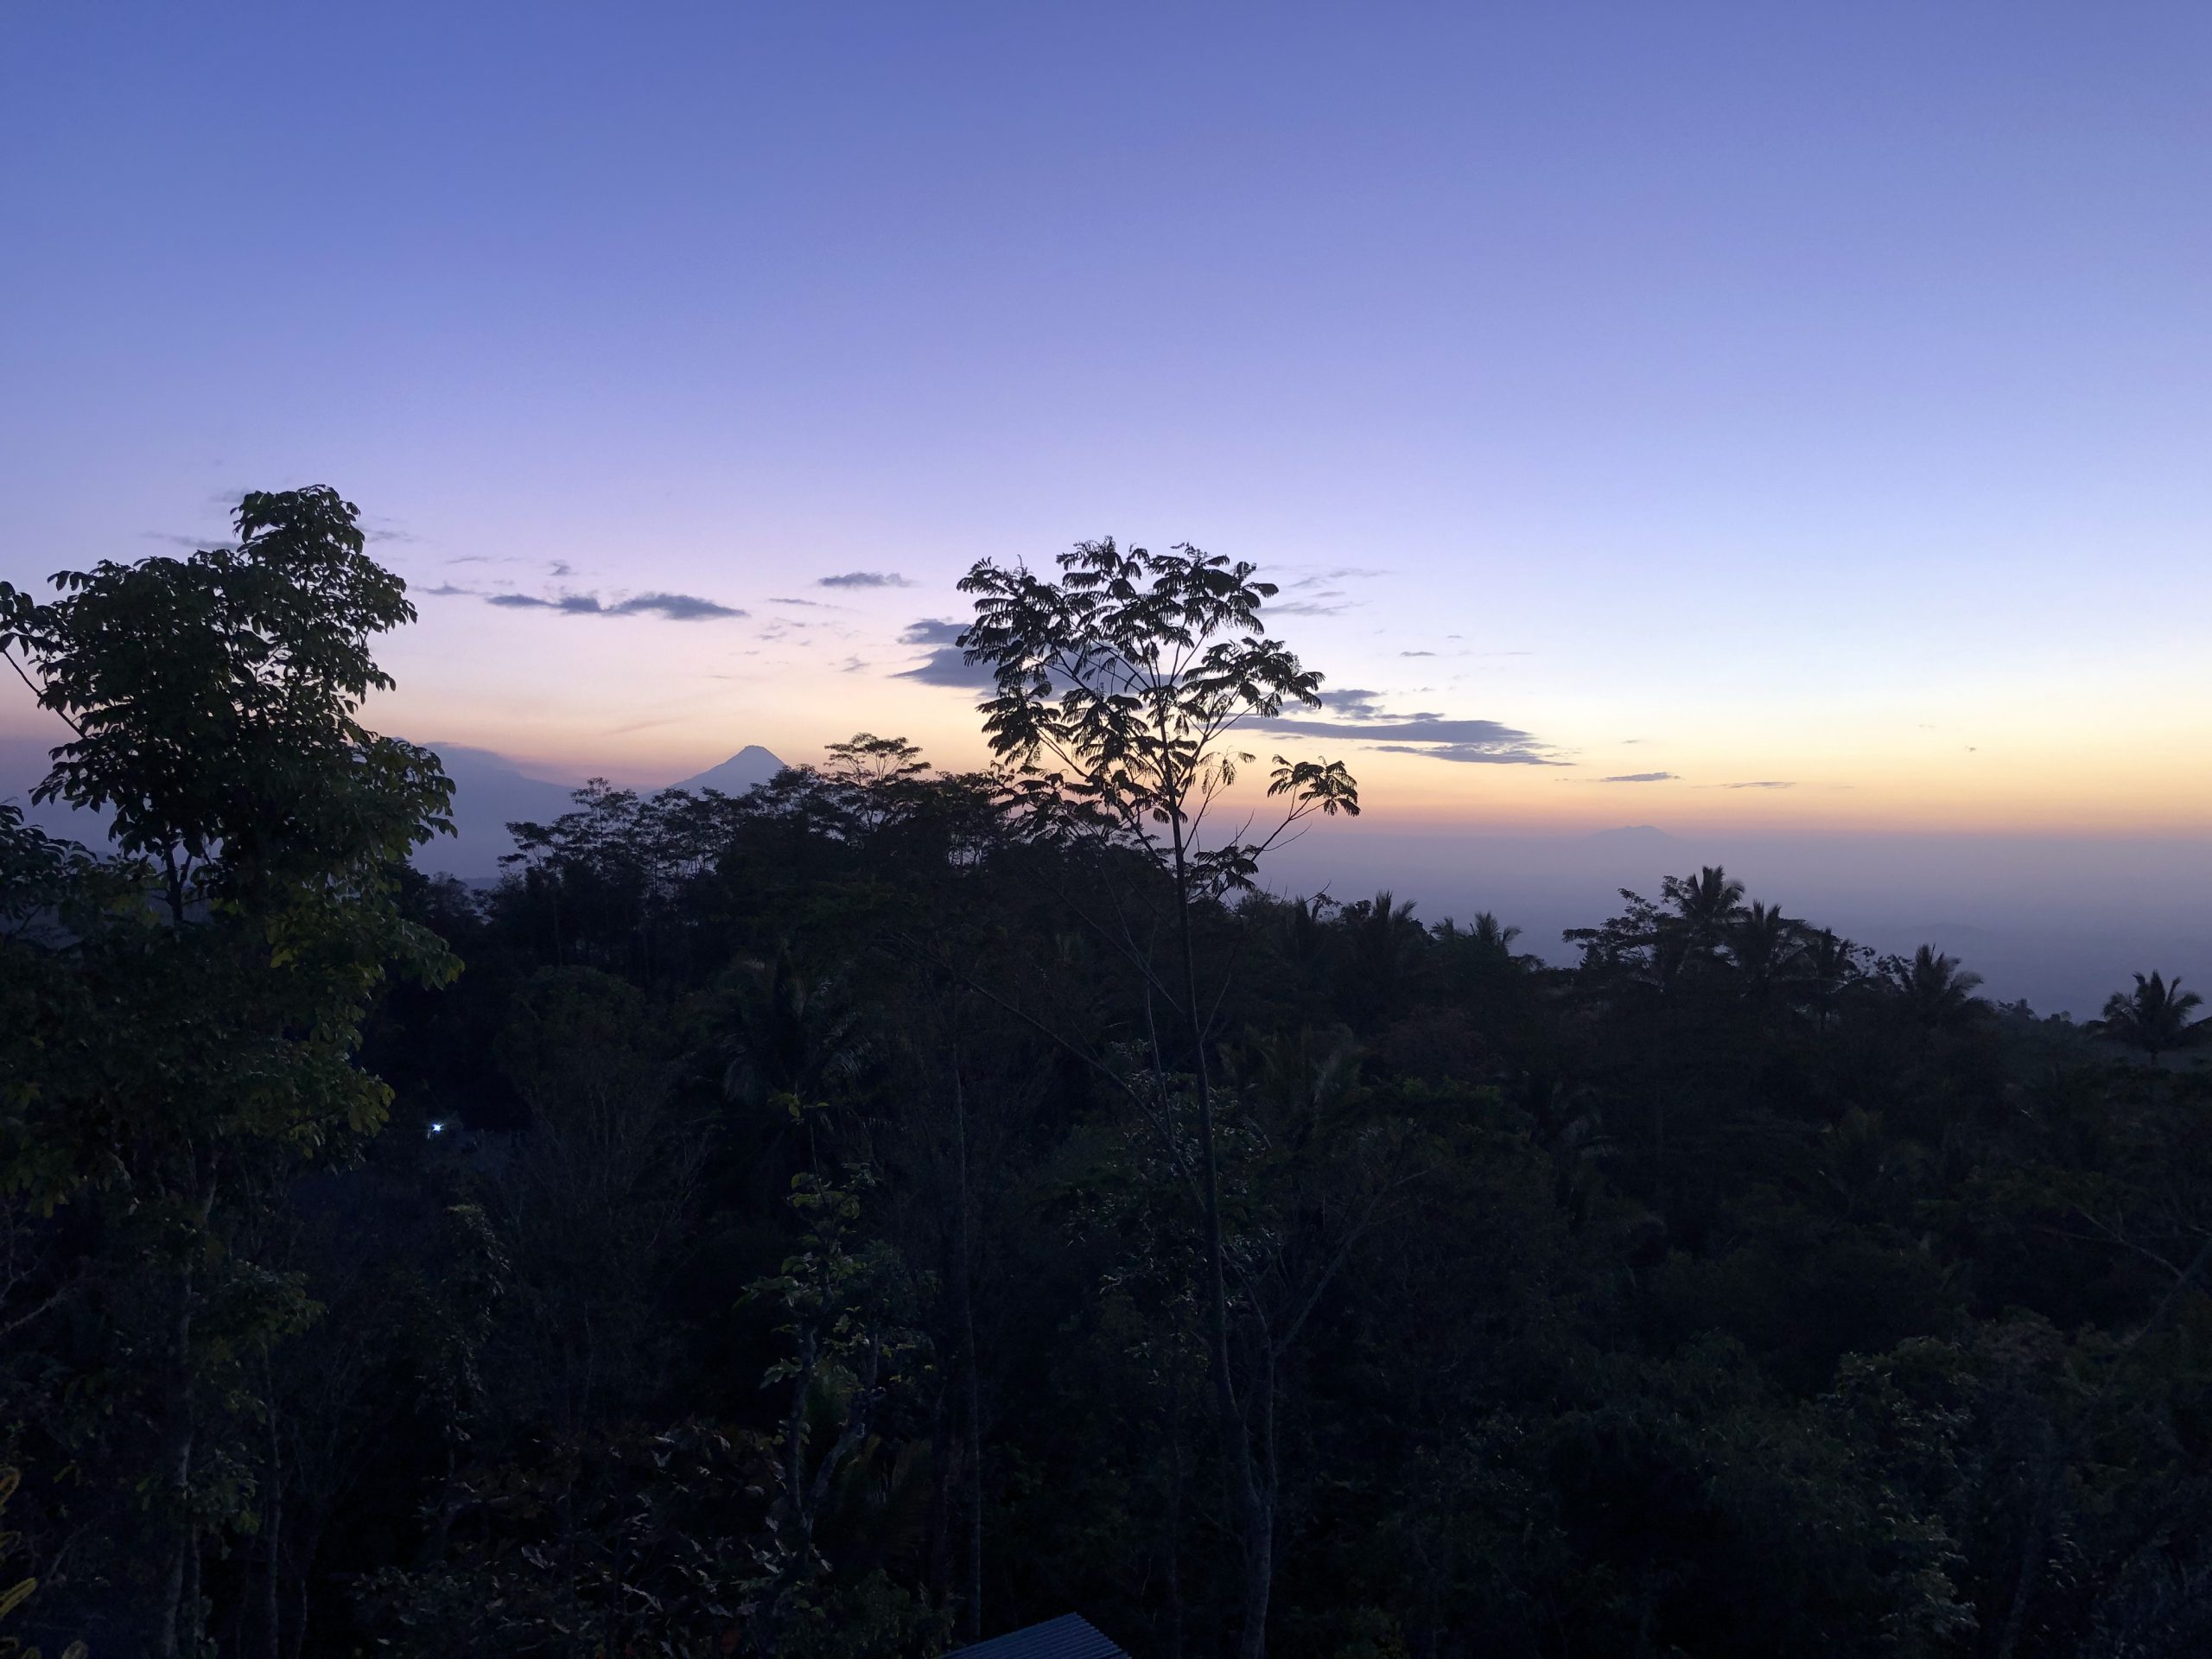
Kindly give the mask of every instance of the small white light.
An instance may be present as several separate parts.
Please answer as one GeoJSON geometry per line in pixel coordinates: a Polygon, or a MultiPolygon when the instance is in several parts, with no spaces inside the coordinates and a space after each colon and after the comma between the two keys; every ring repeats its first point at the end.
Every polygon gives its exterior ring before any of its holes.
{"type": "Polygon", "coordinates": [[[442,1121],[432,1121],[429,1126],[430,1134],[435,1135],[442,1133],[446,1126],[442,1121]]]}

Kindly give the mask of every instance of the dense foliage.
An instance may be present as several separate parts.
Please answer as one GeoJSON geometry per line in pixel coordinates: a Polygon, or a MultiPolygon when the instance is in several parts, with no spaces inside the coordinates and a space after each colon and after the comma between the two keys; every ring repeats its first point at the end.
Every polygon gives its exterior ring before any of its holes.
{"type": "MultiPolygon", "coordinates": [[[[1207,626],[1243,627],[1250,572],[1181,551],[1139,574],[1225,594],[1226,612],[1084,608],[984,571],[975,590],[1031,606],[970,638],[1002,671],[995,726],[1014,762],[1058,750],[1061,774],[944,775],[902,742],[864,735],[738,799],[589,787],[559,822],[523,827],[509,877],[480,889],[410,874],[397,861],[443,804],[408,754],[371,764],[343,683],[298,753],[299,810],[270,812],[286,772],[238,763],[235,789],[287,838],[157,826],[119,858],[94,858],[0,818],[0,1095],[8,1183],[0,1365],[32,1637],[124,1652],[899,1656],[1078,1609],[1139,1656],[1652,1655],[2189,1656],[2212,1645],[2212,1078],[2190,1065],[2193,1001],[2147,977],[2089,1029],[1992,1004],[1939,950],[1884,960],[1698,870],[1576,934],[1578,966],[1545,968],[1493,917],[1427,925],[1406,903],[1287,901],[1250,889],[1264,838],[1206,862],[1176,843],[1221,778],[1236,696],[1300,696],[1307,671],[1253,630],[1258,678],[1208,682],[1207,626]],[[1120,673],[1178,674],[1184,734],[1152,748],[1081,669],[1110,631],[1120,673]],[[167,866],[188,855],[217,871],[173,910],[167,866]],[[340,783],[385,791],[359,810],[330,806],[340,783]]],[[[1340,767],[1289,779],[1280,806],[1357,804],[1340,767]]],[[[1147,555],[1098,543],[1069,569],[1107,571],[1147,555]]],[[[207,645],[149,598],[149,629],[207,645]]]]}

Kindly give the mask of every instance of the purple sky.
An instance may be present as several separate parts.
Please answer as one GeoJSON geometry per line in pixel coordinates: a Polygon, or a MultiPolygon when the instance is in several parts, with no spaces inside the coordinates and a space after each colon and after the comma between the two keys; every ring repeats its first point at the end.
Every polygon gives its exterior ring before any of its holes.
{"type": "MultiPolygon", "coordinates": [[[[2212,6],[2173,5],[404,5],[12,6],[0,27],[0,577],[162,552],[222,532],[222,502],[246,487],[333,482],[361,503],[424,616],[388,653],[403,690],[372,715],[386,728],[500,751],[563,776],[683,777],[753,741],[798,760],[861,728],[908,733],[949,762],[979,758],[969,696],[927,672],[972,558],[1044,558],[1080,536],[1198,543],[1258,562],[1289,585],[1278,627],[1346,694],[1300,741],[1354,761],[1380,824],[1522,830],[1648,821],[1677,832],[2204,835],[2212,808],[2212,6]]],[[[0,740],[39,734],[22,702],[0,696],[0,740]]]]}

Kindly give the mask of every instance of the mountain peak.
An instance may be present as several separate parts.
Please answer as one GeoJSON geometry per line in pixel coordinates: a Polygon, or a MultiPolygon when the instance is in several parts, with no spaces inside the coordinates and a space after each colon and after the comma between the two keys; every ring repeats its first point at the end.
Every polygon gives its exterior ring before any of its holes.
{"type": "Polygon", "coordinates": [[[725,794],[737,794],[769,781],[785,768],[784,763],[771,752],[757,745],[747,745],[726,760],[695,776],[678,782],[671,787],[689,791],[716,790],[725,794]]]}

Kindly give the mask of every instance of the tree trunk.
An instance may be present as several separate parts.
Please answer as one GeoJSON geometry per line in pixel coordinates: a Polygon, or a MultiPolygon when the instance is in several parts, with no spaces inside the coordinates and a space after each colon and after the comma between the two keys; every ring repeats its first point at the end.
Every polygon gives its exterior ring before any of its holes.
{"type": "Polygon", "coordinates": [[[1274,1421],[1277,1355],[1271,1348],[1262,1354],[1247,1408],[1257,1433],[1247,1436],[1246,1447],[1257,1439],[1258,1469],[1253,1471],[1249,1452],[1247,1460],[1248,1478],[1252,1478],[1251,1505],[1254,1514],[1246,1541],[1245,1592],[1247,1624],[1240,1649],[1242,1659],[1264,1659],[1265,1620],[1271,1600],[1273,1558],[1278,1484],[1274,1421]]]}
{"type": "Polygon", "coordinates": [[[302,1529],[294,1551],[294,1567],[292,1571],[294,1612],[290,1629],[283,1637],[280,1659],[301,1659],[308,1629],[311,1580],[320,1541],[321,1523],[311,1519],[302,1529]]]}
{"type": "Polygon", "coordinates": [[[2035,1497],[2023,1533],[2013,1591],[1995,1649],[1996,1659],[2012,1659],[2025,1628],[2026,1618],[2044,1563],[2050,1514],[2063,1462],[2054,1434],[2046,1427],[2035,1497]]]}
{"type": "Polygon", "coordinates": [[[954,1502],[950,1490],[962,1477],[957,1465],[947,1402],[949,1384],[942,1384],[932,1393],[930,1417],[931,1485],[928,1529],[929,1542],[926,1581],[931,1598],[949,1604],[954,1581],[952,1532],[954,1524],[954,1502]]]}
{"type": "Polygon", "coordinates": [[[1272,1528],[1256,1526],[1246,1537],[1244,1551],[1243,1594],[1246,1622],[1239,1643],[1239,1659],[1264,1659],[1266,1643],[1265,1618],[1271,1597],[1272,1578],[1272,1528]]]}
{"type": "Polygon", "coordinates": [[[1182,1659],[1184,1639],[1184,1612],[1182,1598],[1179,1544],[1183,1473],[1179,1421],[1171,1405],[1169,1446],[1169,1478],[1165,1519],[1165,1573],[1166,1599],[1162,1659],[1182,1659]]]}
{"type": "Polygon", "coordinates": [[[268,1501],[265,1523],[266,1567],[263,1600],[265,1634],[262,1646],[266,1659],[282,1659],[280,1598],[281,1559],[283,1534],[283,1471],[277,1405],[270,1365],[264,1356],[264,1386],[268,1414],[268,1501]]]}
{"type": "Polygon", "coordinates": [[[193,1274],[188,1262],[180,1273],[176,1294],[175,1325],[162,1457],[163,1476],[173,1528],[155,1634],[155,1648],[161,1659],[180,1659],[181,1655],[196,1655],[199,1617],[196,1532],[191,1516],[191,1461],[194,1430],[190,1353],[193,1274]]]}
{"type": "Polygon", "coordinates": [[[195,1523],[187,1528],[182,1605],[179,1636],[185,1659],[197,1659],[202,1649],[203,1625],[202,1563],[195,1523]]]}
{"type": "Polygon", "coordinates": [[[963,1367],[966,1377],[965,1421],[965,1475],[968,1521],[965,1537],[963,1624],[969,1641],[981,1638],[982,1624],[982,1586],[985,1529],[984,1493],[982,1478],[980,1390],[976,1371],[971,1313],[964,1332],[968,1350],[963,1367]]]}
{"type": "Polygon", "coordinates": [[[965,1641],[980,1641],[982,1625],[982,1568],[984,1527],[980,1386],[973,1301],[973,1251],[967,1125],[958,1049],[957,1044],[953,1058],[957,1175],[957,1260],[954,1278],[962,1350],[960,1362],[963,1381],[963,1423],[967,1521],[963,1567],[962,1629],[965,1641]]]}
{"type": "Polygon", "coordinates": [[[1179,812],[1170,815],[1185,1014],[1190,1034],[1198,1128],[1210,1363],[1230,1490],[1243,1545],[1243,1621],[1238,1649],[1240,1659],[1264,1659],[1272,1574],[1272,1519],[1255,1479],[1249,1433],[1232,1377],[1225,1270],[1204,1015],[1198,995],[1191,916],[1191,896],[1183,819],[1179,812]]]}

